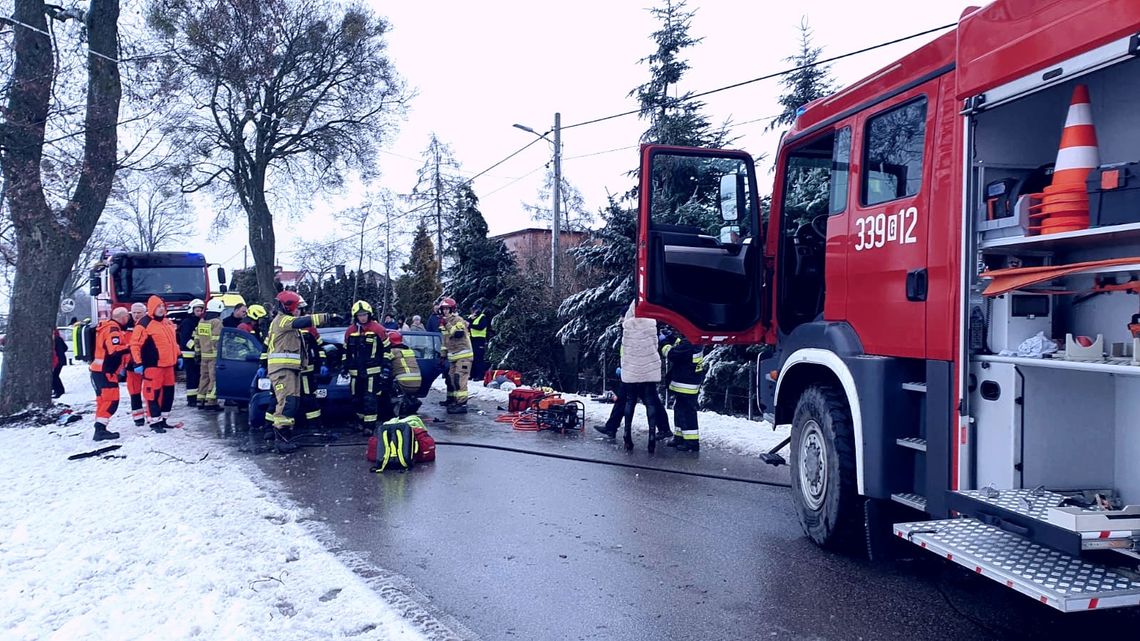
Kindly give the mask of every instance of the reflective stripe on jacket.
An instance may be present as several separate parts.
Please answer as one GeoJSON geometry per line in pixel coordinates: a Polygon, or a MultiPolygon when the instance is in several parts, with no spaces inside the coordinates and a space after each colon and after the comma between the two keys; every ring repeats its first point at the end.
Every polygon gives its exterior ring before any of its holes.
{"type": "Polygon", "coordinates": [[[487,339],[489,322],[484,312],[481,312],[472,318],[470,325],[470,335],[471,339],[487,339]]]}
{"type": "Polygon", "coordinates": [[[443,345],[440,353],[446,355],[450,363],[466,359],[473,359],[474,355],[466,321],[457,314],[452,314],[445,321],[441,329],[443,345]]]}

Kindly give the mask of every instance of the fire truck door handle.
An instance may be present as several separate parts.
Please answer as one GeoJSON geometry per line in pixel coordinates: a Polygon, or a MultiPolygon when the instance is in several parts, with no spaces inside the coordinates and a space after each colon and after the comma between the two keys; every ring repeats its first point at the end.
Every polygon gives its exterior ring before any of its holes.
{"type": "Polygon", "coordinates": [[[908,301],[917,302],[925,301],[927,299],[928,285],[928,276],[926,267],[920,269],[912,270],[907,273],[906,284],[906,296],[908,301]]]}

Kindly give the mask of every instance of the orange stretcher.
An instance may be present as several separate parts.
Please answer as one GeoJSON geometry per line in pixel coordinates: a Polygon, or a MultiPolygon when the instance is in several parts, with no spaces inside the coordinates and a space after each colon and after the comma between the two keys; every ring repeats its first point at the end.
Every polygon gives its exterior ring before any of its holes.
{"type": "MultiPolygon", "coordinates": [[[[1137,264],[1137,271],[1140,271],[1140,257],[1127,257],[1062,265],[1008,268],[987,271],[980,274],[981,278],[991,280],[983,293],[986,296],[996,296],[1066,276],[1088,272],[1095,272],[1103,268],[1133,264],[1137,264]]],[[[1132,283],[1126,283],[1122,285],[1100,285],[1101,291],[1120,291],[1134,289],[1124,286],[1132,283]]],[[[1058,294],[1073,292],[1051,291],[1039,292],[1058,294]]]]}

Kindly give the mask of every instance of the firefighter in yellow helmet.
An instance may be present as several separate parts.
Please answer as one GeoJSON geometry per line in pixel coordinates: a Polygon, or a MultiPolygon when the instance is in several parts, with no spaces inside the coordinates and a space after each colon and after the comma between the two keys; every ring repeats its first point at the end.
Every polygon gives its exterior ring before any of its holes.
{"type": "Polygon", "coordinates": [[[372,305],[362,300],[354,303],[352,310],[353,318],[344,335],[345,365],[351,381],[350,388],[354,406],[363,431],[371,433],[381,418],[381,398],[386,369],[390,372],[390,365],[387,359],[388,340],[387,331],[374,318],[372,305]]]}
{"type": "Polygon", "coordinates": [[[471,371],[474,355],[467,323],[458,312],[456,302],[451,298],[445,298],[438,304],[443,319],[441,330],[443,345],[440,357],[446,357],[449,366],[447,374],[450,383],[447,414],[467,414],[468,393],[467,386],[471,371]]]}

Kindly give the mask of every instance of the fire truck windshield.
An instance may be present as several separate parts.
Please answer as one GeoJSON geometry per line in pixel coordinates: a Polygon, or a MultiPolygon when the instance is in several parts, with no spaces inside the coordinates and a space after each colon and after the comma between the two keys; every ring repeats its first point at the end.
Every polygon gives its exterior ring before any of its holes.
{"type": "Polygon", "coordinates": [[[172,301],[188,301],[195,298],[206,299],[207,293],[206,272],[202,267],[188,266],[184,267],[172,266],[150,267],[136,267],[120,269],[114,276],[114,283],[116,299],[121,302],[146,302],[149,296],[156,295],[172,301]]]}

